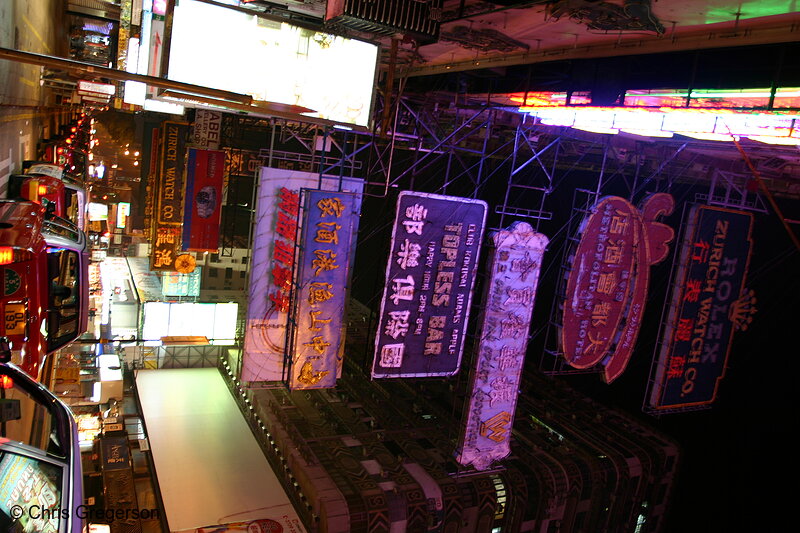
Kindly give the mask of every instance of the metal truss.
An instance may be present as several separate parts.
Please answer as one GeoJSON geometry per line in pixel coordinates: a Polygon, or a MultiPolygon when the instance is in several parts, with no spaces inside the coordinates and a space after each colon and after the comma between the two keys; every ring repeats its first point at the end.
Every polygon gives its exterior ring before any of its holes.
{"type": "Polygon", "coordinates": [[[763,198],[757,191],[757,187],[751,175],[737,173],[714,169],[709,185],[708,193],[696,195],[696,201],[726,208],[766,213],[768,210],[763,198]]]}
{"type": "Polygon", "coordinates": [[[258,159],[269,166],[343,177],[356,177],[365,180],[365,196],[388,197],[391,190],[411,190],[485,198],[493,207],[488,226],[502,228],[517,220],[526,220],[539,231],[546,227],[550,241],[548,255],[561,258],[554,262],[556,271],[547,273],[555,288],[547,324],[530,335],[543,344],[538,369],[549,374],[598,372],[594,370],[575,370],[566,363],[559,350],[562,304],[579,225],[602,195],[612,194],[625,197],[635,204],[652,192],[670,192],[679,184],[697,185],[708,182],[708,193],[696,194],[695,200],[740,209],[765,212],[764,201],[749,189],[746,176],[717,170],[709,176],[706,160],[691,148],[692,141],[668,141],[655,143],[617,136],[599,136],[565,128],[542,126],[524,115],[488,106],[461,106],[448,102],[420,101],[402,97],[393,102],[391,128],[384,132],[348,131],[278,119],[271,120],[244,118],[224,132],[231,140],[247,134],[259,136],[258,159]],[[556,193],[572,195],[568,213],[551,211],[549,199],[556,193]]]}
{"type": "Polygon", "coordinates": [[[198,346],[169,346],[159,347],[156,352],[158,359],[158,368],[198,368],[217,367],[219,360],[227,355],[228,346],[216,345],[202,345],[198,346]]]}

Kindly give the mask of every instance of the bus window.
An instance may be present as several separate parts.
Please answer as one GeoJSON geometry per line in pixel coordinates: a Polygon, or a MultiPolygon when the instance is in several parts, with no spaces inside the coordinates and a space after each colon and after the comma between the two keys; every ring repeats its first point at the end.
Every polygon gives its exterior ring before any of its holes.
{"type": "Polygon", "coordinates": [[[79,324],[78,304],[80,295],[79,262],[77,252],[63,249],[48,250],[48,276],[50,289],[47,318],[44,330],[47,338],[48,352],[59,348],[75,338],[79,324]]]}

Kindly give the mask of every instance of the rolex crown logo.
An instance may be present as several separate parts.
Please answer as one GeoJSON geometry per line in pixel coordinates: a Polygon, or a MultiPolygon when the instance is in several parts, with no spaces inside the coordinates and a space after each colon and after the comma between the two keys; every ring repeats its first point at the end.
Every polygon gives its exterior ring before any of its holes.
{"type": "Polygon", "coordinates": [[[755,306],[757,300],[753,289],[745,289],[739,299],[732,303],[729,310],[729,318],[737,330],[746,331],[751,323],[757,310],[755,306]]]}

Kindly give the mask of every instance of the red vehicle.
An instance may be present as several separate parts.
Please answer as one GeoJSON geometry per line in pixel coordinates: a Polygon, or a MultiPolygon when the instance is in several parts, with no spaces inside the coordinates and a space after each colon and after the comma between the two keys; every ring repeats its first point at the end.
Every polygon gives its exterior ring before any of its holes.
{"type": "Polygon", "coordinates": [[[2,285],[0,296],[0,309],[2,320],[0,335],[7,338],[11,345],[11,361],[35,379],[39,379],[46,356],[78,338],[88,327],[88,253],[84,233],[69,221],[52,215],[52,210],[34,202],[24,201],[0,200],[0,278],[2,285]]]}
{"type": "Polygon", "coordinates": [[[21,198],[45,205],[50,203],[54,204],[55,215],[70,220],[83,230],[86,222],[87,194],[81,183],[73,178],[57,165],[37,163],[28,167],[24,174],[17,174],[9,176],[8,199],[21,198]]]}

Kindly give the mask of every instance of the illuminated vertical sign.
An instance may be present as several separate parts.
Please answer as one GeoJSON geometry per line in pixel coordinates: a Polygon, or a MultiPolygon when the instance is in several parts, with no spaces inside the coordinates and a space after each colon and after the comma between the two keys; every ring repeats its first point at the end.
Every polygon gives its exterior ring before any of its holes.
{"type": "Polygon", "coordinates": [[[472,465],[479,470],[485,470],[494,462],[510,454],[510,439],[523,365],[528,342],[528,334],[543,254],[548,242],[547,237],[537,232],[527,223],[517,222],[508,229],[491,234],[494,247],[489,263],[490,275],[487,285],[485,308],[482,319],[476,361],[471,378],[471,394],[464,417],[466,422],[459,441],[457,460],[462,465],[472,465]]]}
{"type": "Polygon", "coordinates": [[[291,389],[329,388],[335,385],[342,352],[344,336],[344,311],[346,300],[355,195],[346,193],[312,190],[305,193],[304,223],[301,232],[297,280],[294,297],[294,338],[290,352],[291,362],[291,377],[289,385],[291,389]]]}
{"type": "Polygon", "coordinates": [[[377,333],[372,377],[377,378],[433,376],[449,376],[457,373],[460,365],[487,208],[486,203],[479,200],[404,191],[399,195],[377,333]]]}
{"type": "Polygon", "coordinates": [[[714,402],[720,382],[724,376],[734,331],[748,322],[755,310],[750,303],[751,293],[743,290],[752,247],[752,214],[709,206],[694,206],[690,212],[687,227],[687,237],[683,243],[661,351],[656,369],[655,386],[651,389],[650,406],[657,409],[672,409],[706,405],[714,402]]]}
{"type": "Polygon", "coordinates": [[[163,125],[159,137],[161,144],[160,148],[161,162],[160,172],[156,181],[151,241],[151,269],[157,271],[176,271],[175,261],[181,250],[181,226],[183,221],[184,171],[184,162],[188,129],[188,124],[167,121],[163,125]]]}
{"type": "Polygon", "coordinates": [[[118,202],[116,228],[125,228],[127,221],[127,217],[130,216],[130,203],[126,202],[118,202]]]}
{"type": "MultiPolygon", "coordinates": [[[[362,180],[348,177],[342,178],[302,172],[266,167],[262,167],[259,175],[256,205],[256,214],[248,290],[247,323],[245,333],[241,380],[247,382],[282,381],[289,379],[284,373],[284,368],[292,275],[295,259],[295,236],[299,207],[299,196],[301,188],[351,192],[356,194],[352,232],[356,234],[361,202],[362,180]]],[[[351,256],[354,255],[355,239],[351,239],[351,256]]]]}
{"type": "Polygon", "coordinates": [[[162,163],[158,194],[157,222],[161,225],[182,225],[182,212],[184,185],[183,173],[184,169],[184,161],[186,150],[186,139],[188,131],[188,123],[164,122],[161,138],[163,143],[162,150],[162,163]]]}
{"type": "Polygon", "coordinates": [[[613,196],[603,198],[594,207],[580,227],[580,240],[573,256],[565,293],[560,341],[564,358],[573,368],[586,369],[599,364],[603,365],[603,378],[608,384],[621,375],[631,357],[640,326],[648,289],[650,265],[662,261],[667,254],[675,232],[670,227],[656,221],[656,217],[673,212],[674,202],[669,194],[660,193],[648,196],[640,210],[625,199],[613,196]]]}
{"type": "Polygon", "coordinates": [[[198,150],[190,148],[188,152],[186,176],[186,187],[183,226],[182,248],[186,251],[217,251],[219,244],[225,159],[225,151],[198,150]]]}
{"type": "Polygon", "coordinates": [[[180,247],[180,227],[158,226],[155,229],[151,244],[150,269],[154,271],[176,271],[175,261],[178,255],[178,251],[180,247]]]}

